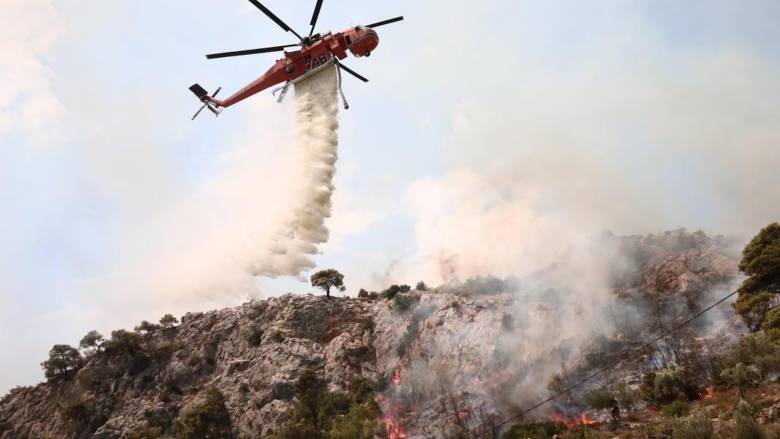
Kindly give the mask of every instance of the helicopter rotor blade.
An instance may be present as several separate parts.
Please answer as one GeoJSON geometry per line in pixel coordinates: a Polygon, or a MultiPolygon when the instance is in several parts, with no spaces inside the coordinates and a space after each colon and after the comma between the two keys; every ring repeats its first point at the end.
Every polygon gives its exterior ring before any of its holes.
{"type": "Polygon", "coordinates": [[[397,22],[404,20],[404,16],[401,16],[382,21],[367,25],[367,27],[371,28],[375,28],[381,26],[397,22]]]}
{"type": "Polygon", "coordinates": [[[324,0],[317,0],[310,24],[311,26],[311,30],[309,36],[310,38],[314,33],[314,32],[318,19],[322,5],[324,0]]]}
{"type": "Polygon", "coordinates": [[[253,49],[227,52],[210,54],[206,55],[206,59],[212,59],[228,57],[256,54],[275,52],[281,51],[285,49],[285,48],[298,46],[298,44],[291,44],[287,45],[253,49]]]}
{"type": "Polygon", "coordinates": [[[300,40],[304,40],[296,31],[291,28],[283,21],[257,0],[249,0],[249,1],[271,19],[284,30],[287,32],[292,32],[300,40]]]}
{"type": "Polygon", "coordinates": [[[338,67],[360,80],[367,83],[369,80],[346,66],[340,62],[337,61],[338,67]]]}

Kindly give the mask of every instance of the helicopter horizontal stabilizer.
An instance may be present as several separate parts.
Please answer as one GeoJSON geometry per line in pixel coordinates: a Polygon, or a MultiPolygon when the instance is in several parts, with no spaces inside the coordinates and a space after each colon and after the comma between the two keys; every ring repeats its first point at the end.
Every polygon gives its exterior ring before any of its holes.
{"type": "MultiPolygon", "coordinates": [[[[204,109],[208,108],[215,116],[219,115],[221,111],[220,108],[211,103],[208,99],[209,95],[207,91],[197,83],[188,88],[203,102],[202,107],[196,112],[192,118],[193,121],[204,109]]],[[[221,90],[221,86],[210,96],[214,99],[221,90]]]]}
{"type": "Polygon", "coordinates": [[[202,87],[198,84],[197,83],[188,88],[200,99],[204,98],[203,97],[208,95],[208,92],[202,87]]]}

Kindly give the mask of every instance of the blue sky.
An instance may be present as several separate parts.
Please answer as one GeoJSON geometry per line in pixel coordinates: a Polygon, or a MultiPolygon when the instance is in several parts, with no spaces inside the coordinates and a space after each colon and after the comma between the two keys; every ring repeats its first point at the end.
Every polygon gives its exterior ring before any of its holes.
{"type": "MultiPolygon", "coordinates": [[[[348,65],[372,80],[367,85],[349,79],[344,86],[353,109],[340,113],[340,147],[331,239],[315,262],[344,271],[352,294],[361,287],[379,288],[391,281],[441,283],[441,260],[456,260],[457,276],[522,273],[550,262],[582,235],[609,228],[622,233],[642,233],[683,226],[745,235],[778,217],[780,96],[780,5],[773,1],[597,1],[373,2],[346,0],[325,3],[318,29],[334,30],[404,14],[407,21],[380,29],[380,47],[369,59],[349,60],[348,65]]],[[[244,0],[140,2],[13,0],[0,5],[0,25],[9,32],[0,38],[0,78],[7,91],[0,101],[0,320],[3,371],[0,390],[40,380],[39,363],[52,343],[74,343],[92,327],[106,332],[163,314],[235,304],[250,295],[308,290],[295,279],[256,279],[255,291],[233,290],[234,280],[215,268],[194,274],[191,267],[222,267],[220,240],[233,241],[242,211],[259,220],[285,208],[284,200],[274,199],[275,163],[286,154],[292,129],[292,102],[277,105],[267,92],[227,111],[216,121],[207,114],[191,123],[197,103],[186,87],[195,82],[231,93],[267,69],[273,54],[207,62],[205,53],[288,43],[294,41],[244,0]],[[223,210],[202,201],[222,187],[223,210]],[[187,292],[201,281],[215,287],[207,295],[187,292]],[[237,168],[253,175],[231,180],[237,168]],[[233,184],[267,182],[266,188],[233,184]]],[[[267,1],[269,7],[295,28],[305,29],[313,1],[267,1]]]]}

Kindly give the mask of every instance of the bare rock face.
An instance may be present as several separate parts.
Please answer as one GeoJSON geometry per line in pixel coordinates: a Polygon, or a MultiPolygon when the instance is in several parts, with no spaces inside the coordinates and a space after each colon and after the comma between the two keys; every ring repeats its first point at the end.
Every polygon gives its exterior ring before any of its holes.
{"type": "Polygon", "coordinates": [[[636,236],[618,238],[621,254],[627,258],[628,268],[620,273],[617,280],[617,292],[625,294],[635,290],[647,295],[696,297],[714,285],[732,282],[738,275],[738,255],[731,242],[723,238],[712,238],[702,232],[688,233],[683,230],[677,230],[658,235],[636,236]]]}
{"type": "Polygon", "coordinates": [[[263,438],[279,427],[295,404],[295,382],[305,368],[317,370],[332,391],[343,390],[357,377],[385,384],[376,394],[383,413],[381,422],[390,437],[433,438],[453,436],[466,431],[484,431],[501,419],[548,396],[548,382],[563,366],[587,363],[596,335],[607,345],[620,337],[615,318],[627,297],[676,298],[694,308],[706,292],[735,280],[737,260],[720,241],[695,233],[673,232],[657,236],[610,238],[622,257],[603,288],[570,275],[559,279],[568,268],[562,264],[523,280],[477,279],[432,290],[401,293],[390,299],[344,299],[302,295],[287,295],[218,311],[185,314],[179,326],[150,333],[137,352],[103,352],[90,355],[77,371],[34,387],[16,389],[0,400],[0,439],[33,438],[80,438],[125,439],[142,425],[158,428],[167,435],[180,417],[198,410],[210,388],[221,391],[235,438],[263,438]]]}
{"type": "Polygon", "coordinates": [[[212,385],[224,394],[236,438],[255,438],[280,425],[292,404],[293,384],[301,370],[310,367],[322,370],[331,389],[341,389],[356,375],[375,378],[375,355],[372,343],[371,305],[362,301],[289,295],[225,310],[185,315],[180,326],[170,330],[161,330],[144,342],[148,346],[138,358],[115,358],[105,353],[93,355],[73,376],[13,392],[4,398],[0,410],[0,435],[3,439],[20,438],[60,438],[71,437],[122,438],[138,424],[167,425],[198,402],[204,389],[212,385]],[[77,402],[83,406],[83,414],[66,415],[64,408],[77,402]]]}

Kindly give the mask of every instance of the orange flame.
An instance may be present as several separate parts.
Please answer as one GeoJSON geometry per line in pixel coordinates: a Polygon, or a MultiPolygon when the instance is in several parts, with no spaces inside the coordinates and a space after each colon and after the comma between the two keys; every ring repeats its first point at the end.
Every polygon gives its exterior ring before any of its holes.
{"type": "Polygon", "coordinates": [[[591,418],[584,414],[576,418],[568,418],[556,413],[553,413],[550,418],[553,422],[563,424],[568,428],[572,428],[581,425],[594,425],[601,423],[598,420],[591,418]]]}
{"type": "Polygon", "coordinates": [[[708,400],[712,399],[714,395],[714,391],[713,386],[709,386],[703,390],[700,394],[701,399],[708,400]]]}
{"type": "Polygon", "coordinates": [[[401,384],[401,374],[399,369],[394,369],[391,376],[391,382],[396,386],[401,384]]]}
{"type": "Polygon", "coordinates": [[[386,430],[388,435],[388,439],[407,439],[407,434],[403,431],[402,427],[398,424],[393,416],[385,416],[385,422],[386,430]]]}
{"type": "MultiPolygon", "coordinates": [[[[382,411],[385,415],[383,419],[387,434],[387,439],[407,439],[408,435],[404,430],[399,421],[397,416],[402,406],[400,402],[393,395],[388,398],[379,396],[377,400],[382,411]]],[[[400,369],[394,369],[391,374],[390,382],[395,386],[399,386],[401,383],[401,373],[400,369]]]]}

